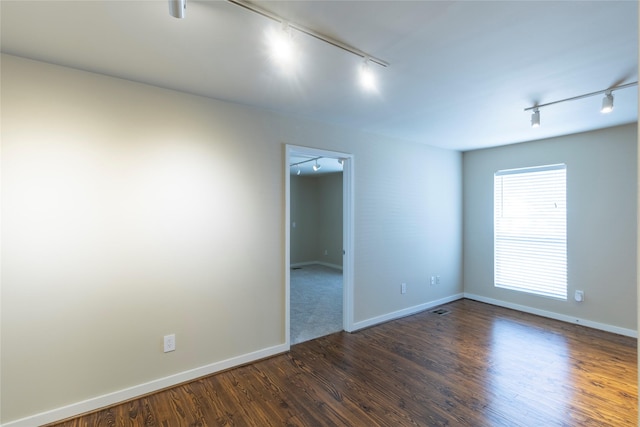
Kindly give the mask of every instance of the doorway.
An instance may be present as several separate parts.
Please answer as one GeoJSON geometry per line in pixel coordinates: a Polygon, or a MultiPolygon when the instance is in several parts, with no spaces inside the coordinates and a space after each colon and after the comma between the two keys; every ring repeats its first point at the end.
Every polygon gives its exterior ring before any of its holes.
{"type": "Polygon", "coordinates": [[[286,202],[285,213],[285,291],[286,305],[285,336],[287,346],[341,330],[352,331],[353,327],[353,160],[352,154],[287,145],[285,171],[286,202]]]}

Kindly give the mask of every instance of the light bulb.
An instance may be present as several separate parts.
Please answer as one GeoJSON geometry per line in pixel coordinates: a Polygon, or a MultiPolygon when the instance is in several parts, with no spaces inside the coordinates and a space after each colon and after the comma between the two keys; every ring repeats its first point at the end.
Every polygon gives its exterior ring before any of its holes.
{"type": "Polygon", "coordinates": [[[281,29],[271,29],[267,34],[267,41],[271,59],[282,71],[288,74],[293,73],[297,64],[297,50],[291,33],[291,29],[286,21],[283,21],[281,29]]]}
{"type": "Polygon", "coordinates": [[[366,58],[361,65],[359,75],[360,79],[360,83],[363,88],[368,91],[376,91],[376,80],[375,75],[371,69],[368,58],[366,58]]]}

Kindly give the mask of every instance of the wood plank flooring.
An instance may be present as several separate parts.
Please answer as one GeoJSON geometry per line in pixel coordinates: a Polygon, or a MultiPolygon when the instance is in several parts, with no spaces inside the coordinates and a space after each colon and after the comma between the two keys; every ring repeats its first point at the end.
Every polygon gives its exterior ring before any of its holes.
{"type": "Polygon", "coordinates": [[[293,346],[289,353],[214,375],[58,424],[55,427],[106,426],[479,426],[600,426],[630,427],[637,425],[637,361],[636,340],[467,300],[461,300],[440,307],[450,311],[445,315],[424,312],[351,334],[339,333],[293,346]]]}

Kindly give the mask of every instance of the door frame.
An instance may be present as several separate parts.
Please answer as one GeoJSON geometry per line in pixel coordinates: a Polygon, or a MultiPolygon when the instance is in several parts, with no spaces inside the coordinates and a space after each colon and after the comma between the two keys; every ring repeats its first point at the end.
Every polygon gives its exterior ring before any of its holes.
{"type": "Polygon", "coordinates": [[[344,160],[343,167],[343,272],[343,330],[349,332],[354,331],[354,293],[353,288],[354,266],[354,240],[353,236],[354,228],[354,191],[353,154],[286,144],[285,149],[285,227],[285,342],[287,349],[291,346],[290,327],[290,271],[291,266],[290,253],[291,214],[290,185],[290,158],[294,155],[301,155],[311,157],[324,157],[344,160]]]}

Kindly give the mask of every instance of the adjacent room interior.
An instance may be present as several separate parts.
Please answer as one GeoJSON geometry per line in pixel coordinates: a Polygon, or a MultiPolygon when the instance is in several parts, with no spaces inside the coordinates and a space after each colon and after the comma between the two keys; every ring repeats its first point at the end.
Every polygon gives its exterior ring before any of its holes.
{"type": "Polygon", "coordinates": [[[345,160],[340,158],[310,155],[290,156],[289,172],[290,180],[289,192],[290,230],[290,340],[292,345],[343,330],[344,281],[343,276],[343,224],[344,220],[343,203],[343,164],[345,160]]]}
{"type": "Polygon", "coordinates": [[[192,389],[174,389],[176,413],[213,394],[221,404],[181,423],[207,425],[207,416],[248,425],[289,424],[368,425],[503,425],[630,425],[637,423],[638,2],[347,1],[147,1],[0,1],[1,176],[0,425],[7,427],[45,425],[92,412],[95,425],[129,417],[139,423],[147,414],[139,397],[188,383],[192,389]],[[575,375],[600,375],[575,392],[564,387],[575,375]],[[122,402],[132,402],[129,412],[93,412],[122,402]],[[544,375],[536,388],[527,390],[524,373],[544,375]],[[291,50],[272,50],[282,36],[291,50]],[[542,218],[553,218],[553,226],[542,226],[542,218]]]}

